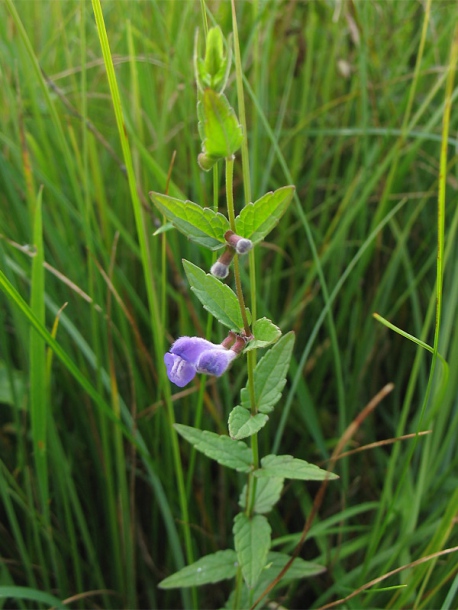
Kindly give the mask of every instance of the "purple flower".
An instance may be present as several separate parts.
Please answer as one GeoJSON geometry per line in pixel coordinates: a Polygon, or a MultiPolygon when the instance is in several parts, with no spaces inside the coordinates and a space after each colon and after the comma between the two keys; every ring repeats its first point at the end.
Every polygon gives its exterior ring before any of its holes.
{"type": "Polygon", "coordinates": [[[222,375],[226,370],[233,359],[237,357],[238,353],[221,345],[214,344],[202,338],[185,336],[178,339],[172,346],[169,352],[165,354],[164,359],[166,366],[169,379],[176,385],[180,387],[184,387],[193,379],[197,372],[207,374],[218,376],[222,375]]]}

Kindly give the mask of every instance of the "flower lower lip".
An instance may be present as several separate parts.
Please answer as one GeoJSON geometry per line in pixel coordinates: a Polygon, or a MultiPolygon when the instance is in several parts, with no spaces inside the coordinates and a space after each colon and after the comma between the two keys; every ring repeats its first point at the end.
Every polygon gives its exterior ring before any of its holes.
{"type": "Polygon", "coordinates": [[[198,373],[220,376],[227,370],[232,361],[238,356],[241,351],[238,340],[233,332],[222,344],[214,344],[202,338],[196,337],[181,337],[172,345],[170,350],[164,357],[168,377],[171,382],[180,387],[187,385],[194,377],[198,373]]]}

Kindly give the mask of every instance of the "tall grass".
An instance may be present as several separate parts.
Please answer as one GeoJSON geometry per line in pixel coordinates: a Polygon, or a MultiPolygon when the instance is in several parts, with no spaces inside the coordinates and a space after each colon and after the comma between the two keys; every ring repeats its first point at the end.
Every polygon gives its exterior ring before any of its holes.
{"type": "MultiPolygon", "coordinates": [[[[241,359],[222,379],[176,393],[165,377],[161,353],[178,335],[206,333],[208,318],[186,286],[181,257],[208,265],[207,254],[174,231],[153,235],[161,223],[146,199],[150,189],[213,206],[213,175],[203,175],[196,163],[198,148],[192,57],[195,27],[203,28],[200,2],[84,2],[5,2],[0,7],[0,300],[0,603],[5,607],[47,606],[157,608],[223,606],[231,585],[206,588],[196,593],[159,591],[157,582],[196,557],[231,545],[231,523],[240,490],[239,480],[178,443],[171,426],[173,420],[225,432],[227,415],[245,375],[241,359]]],[[[454,28],[458,12],[453,2],[237,2],[248,133],[251,199],[288,182],[297,186],[297,198],[274,238],[252,257],[258,313],[297,333],[296,350],[289,383],[270,431],[260,435],[260,452],[280,451],[324,464],[346,428],[387,382],[396,386],[358,430],[349,451],[374,443],[372,448],[350,454],[338,463],[339,482],[330,487],[304,548],[303,556],[328,566],[324,575],[292,585],[273,596],[284,606],[317,608],[354,592],[367,583],[414,562],[345,602],[348,607],[450,608],[457,605],[457,554],[421,561],[456,545],[458,397],[457,252],[458,206],[457,130],[454,28]],[[374,312],[413,338],[414,342],[374,319],[374,312]],[[380,442],[427,429],[429,434],[384,444],[380,442]]],[[[272,519],[275,550],[291,550],[299,539],[318,487],[295,482],[290,485],[272,519]]],[[[227,35],[232,30],[229,1],[207,3],[209,25],[216,21],[227,35]]],[[[244,199],[240,159],[235,164],[236,208],[244,199]]]]}

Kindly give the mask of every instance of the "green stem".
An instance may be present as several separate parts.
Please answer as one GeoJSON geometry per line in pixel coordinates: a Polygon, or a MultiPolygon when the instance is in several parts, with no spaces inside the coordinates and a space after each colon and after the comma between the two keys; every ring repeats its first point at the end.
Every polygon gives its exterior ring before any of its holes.
{"type": "Polygon", "coordinates": [[[233,194],[233,178],[234,160],[234,156],[226,157],[226,191],[227,205],[228,217],[231,229],[234,233],[236,232],[235,219],[235,214],[233,194]]]}
{"type": "MultiPolygon", "coordinates": [[[[226,189],[227,209],[230,226],[232,231],[235,232],[235,215],[233,195],[233,179],[234,157],[230,157],[226,158],[226,189]]],[[[236,287],[236,292],[239,303],[245,334],[250,337],[251,334],[250,327],[247,316],[243,292],[241,282],[238,255],[235,255],[234,260],[234,276],[236,287]]]]}
{"type": "MultiPolygon", "coordinates": [[[[251,413],[254,418],[258,411],[255,395],[254,386],[254,370],[256,362],[255,351],[249,351],[247,355],[248,384],[250,396],[251,413]]],[[[256,494],[257,478],[250,473],[247,490],[247,516],[251,516],[253,512],[256,494]]],[[[251,435],[251,445],[254,469],[259,468],[259,457],[258,438],[257,434],[251,435]]]]}
{"type": "Polygon", "coordinates": [[[243,583],[243,580],[242,573],[240,565],[237,570],[236,579],[236,583],[234,601],[233,606],[234,610],[239,610],[241,606],[241,595],[243,583]]]}
{"type": "MultiPolygon", "coordinates": [[[[238,104],[238,111],[239,119],[243,132],[243,138],[241,147],[242,167],[245,205],[251,202],[252,197],[248,145],[246,116],[244,99],[243,78],[243,74],[240,50],[235,4],[235,0],[231,0],[232,10],[232,19],[234,42],[234,53],[236,72],[236,81],[238,104]]],[[[250,297],[251,301],[250,303],[253,320],[256,320],[257,315],[256,292],[256,271],[254,250],[251,250],[249,254],[250,297]]]]}
{"type": "MultiPolygon", "coordinates": [[[[243,139],[241,147],[242,167],[245,205],[251,202],[251,186],[245,106],[244,100],[243,75],[235,4],[235,0],[231,0],[234,47],[239,120],[243,131],[243,139]]],[[[248,384],[250,396],[251,412],[253,416],[258,412],[255,398],[254,377],[254,371],[256,363],[256,350],[247,353],[248,384]]],[[[249,270],[252,320],[256,320],[257,315],[256,292],[256,270],[254,249],[249,254],[249,270]]],[[[255,500],[257,479],[250,473],[247,484],[247,509],[246,513],[248,517],[252,515],[255,500]]],[[[240,567],[237,573],[235,590],[234,607],[239,609],[243,582],[240,567]]],[[[251,438],[251,444],[254,468],[259,468],[259,460],[258,437],[255,433],[251,438]]],[[[237,255],[234,261],[234,271],[237,287],[237,276],[240,283],[237,255]]],[[[246,316],[243,304],[242,316],[246,316]]]]}

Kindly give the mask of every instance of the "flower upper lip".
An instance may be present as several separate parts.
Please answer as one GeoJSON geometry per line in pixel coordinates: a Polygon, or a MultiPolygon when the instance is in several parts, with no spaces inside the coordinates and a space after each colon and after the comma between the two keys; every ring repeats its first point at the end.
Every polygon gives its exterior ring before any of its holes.
{"type": "Polygon", "coordinates": [[[171,347],[169,352],[165,354],[164,359],[166,366],[169,379],[179,387],[184,387],[193,379],[197,372],[217,376],[222,375],[227,369],[229,365],[237,356],[238,352],[227,348],[220,344],[214,344],[204,338],[183,336],[179,338],[171,347]]]}

